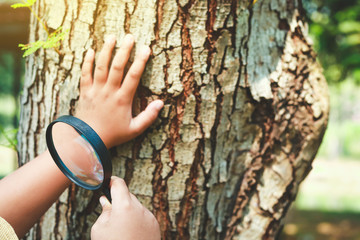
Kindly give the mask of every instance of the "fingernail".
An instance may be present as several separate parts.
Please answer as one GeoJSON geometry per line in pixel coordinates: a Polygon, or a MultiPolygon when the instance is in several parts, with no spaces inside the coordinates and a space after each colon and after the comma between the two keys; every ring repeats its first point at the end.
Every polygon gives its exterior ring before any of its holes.
{"type": "Polygon", "coordinates": [[[151,51],[150,47],[146,46],[144,46],[143,48],[142,46],[141,52],[142,54],[147,56],[150,55],[151,51]]]}
{"type": "Polygon", "coordinates": [[[138,51],[136,55],[142,59],[147,60],[148,60],[149,57],[151,52],[150,48],[147,46],[142,46],[138,51]]]}
{"type": "Polygon", "coordinates": [[[107,203],[107,199],[106,201],[105,197],[100,197],[99,201],[102,207],[104,207],[107,203]]]}
{"type": "Polygon", "coordinates": [[[154,106],[157,111],[160,111],[163,107],[164,105],[163,101],[160,100],[155,102],[155,106],[154,106]]]}
{"type": "Polygon", "coordinates": [[[114,35],[108,35],[105,39],[105,43],[110,43],[108,44],[115,42],[116,38],[114,35]]]}
{"type": "Polygon", "coordinates": [[[94,50],[90,48],[90,50],[89,48],[86,54],[85,57],[86,58],[92,57],[93,53],[94,55],[94,50]]]}
{"type": "Polygon", "coordinates": [[[126,42],[130,42],[129,43],[134,41],[134,38],[132,34],[126,34],[125,38],[124,36],[124,41],[126,42]]]}

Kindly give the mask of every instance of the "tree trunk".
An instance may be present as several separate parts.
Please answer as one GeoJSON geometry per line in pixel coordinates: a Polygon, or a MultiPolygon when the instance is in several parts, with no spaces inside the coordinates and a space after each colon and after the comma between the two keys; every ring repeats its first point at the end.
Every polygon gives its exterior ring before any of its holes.
{"type": "MultiPolygon", "coordinates": [[[[244,0],[90,0],[84,1],[52,0],[37,0],[35,10],[51,30],[61,26],[69,30],[69,34],[60,47],[61,56],[53,49],[41,50],[27,59],[25,88],[23,92],[19,146],[22,165],[46,149],[44,133],[47,125],[58,116],[72,113],[77,101],[81,65],[86,49],[91,47],[98,51],[102,48],[104,36],[114,33],[120,41],[127,32],[133,33],[138,44],[149,44],[153,53],[141,81],[135,103],[135,113],[140,112],[152,99],[164,99],[165,107],[156,123],[141,136],[112,150],[114,174],[125,179],[130,189],[146,207],[152,211],[160,223],[163,239],[274,239],[280,230],[284,216],[295,197],[300,183],[308,173],[325,131],[328,117],[327,85],[308,39],[300,0],[259,0],[254,4],[244,0]]],[[[89,232],[100,211],[98,200],[99,193],[92,193],[72,185],[50,209],[25,239],[89,239],[89,232]]],[[[33,16],[30,31],[30,41],[44,39],[47,35],[33,16]]]]}

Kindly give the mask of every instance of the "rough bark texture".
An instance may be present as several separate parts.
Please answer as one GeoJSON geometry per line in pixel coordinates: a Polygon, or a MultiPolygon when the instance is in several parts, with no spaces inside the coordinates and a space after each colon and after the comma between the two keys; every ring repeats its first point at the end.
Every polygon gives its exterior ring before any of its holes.
{"type": "MultiPolygon", "coordinates": [[[[53,50],[42,50],[27,59],[26,79],[22,102],[21,125],[19,136],[21,163],[26,162],[45,149],[44,131],[48,123],[60,115],[72,113],[77,101],[81,65],[85,51],[90,47],[100,51],[105,34],[116,34],[120,40],[128,31],[135,35],[138,44],[147,44],[151,46],[153,55],[143,76],[136,101],[135,113],[142,109],[152,100],[159,98],[164,100],[166,105],[159,119],[145,134],[130,142],[112,150],[114,174],[124,178],[132,191],[155,215],[160,222],[163,239],[274,239],[281,227],[281,222],[297,193],[299,184],[309,172],[326,127],[328,115],[327,86],[307,37],[300,0],[259,0],[254,4],[244,0],[82,0],[38,0],[35,9],[52,30],[62,25],[70,34],[60,47],[61,56],[53,50]]],[[[27,239],[89,239],[89,231],[99,212],[98,195],[72,185],[30,232],[27,239]]],[[[30,40],[44,39],[45,32],[33,17],[31,27],[30,40]]]]}

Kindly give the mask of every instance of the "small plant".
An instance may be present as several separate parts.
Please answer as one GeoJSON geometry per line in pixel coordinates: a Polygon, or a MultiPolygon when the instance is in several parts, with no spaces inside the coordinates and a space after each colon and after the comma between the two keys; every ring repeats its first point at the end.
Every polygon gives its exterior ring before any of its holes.
{"type": "Polygon", "coordinates": [[[4,137],[5,143],[0,143],[1,146],[3,146],[14,149],[16,152],[17,150],[17,141],[16,137],[18,130],[18,129],[5,130],[3,127],[3,126],[0,125],[0,136],[2,135],[4,137]]]}
{"type": "Polygon", "coordinates": [[[36,17],[39,22],[43,27],[47,34],[47,38],[46,41],[43,41],[39,40],[35,42],[26,44],[19,44],[20,49],[25,51],[23,55],[23,57],[25,57],[33,53],[39,49],[42,48],[46,49],[49,48],[54,48],[57,53],[60,54],[60,52],[58,49],[60,43],[65,37],[69,30],[65,30],[64,31],[62,27],[60,27],[54,31],[55,32],[50,33],[47,27],[40,17],[36,14],[32,7],[36,1],[37,0],[22,0],[22,3],[16,3],[10,6],[15,9],[19,8],[24,7],[28,8],[31,12],[36,17]]]}

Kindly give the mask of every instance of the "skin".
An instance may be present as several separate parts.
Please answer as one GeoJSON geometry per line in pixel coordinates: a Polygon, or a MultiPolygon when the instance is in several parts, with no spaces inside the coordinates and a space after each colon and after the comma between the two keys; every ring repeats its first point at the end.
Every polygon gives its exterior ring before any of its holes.
{"type": "MultiPolygon", "coordinates": [[[[149,104],[145,110],[135,117],[132,116],[132,104],[134,95],[150,53],[149,47],[143,47],[136,55],[133,63],[124,77],[124,70],[134,44],[134,39],[132,35],[126,35],[111,64],[111,55],[115,45],[115,37],[111,36],[107,38],[97,60],[94,75],[92,75],[95,56],[94,51],[90,49],[85,56],[80,83],[80,98],[76,109],[75,116],[83,120],[95,130],[108,148],[121,144],[137,136],[147,129],[157,117],[163,105],[162,100],[156,100],[149,104]]],[[[14,229],[19,238],[23,237],[71,183],[62,173],[55,164],[47,150],[34,159],[0,181],[0,216],[7,220],[14,229]]],[[[160,239],[159,225],[151,212],[141,205],[134,195],[130,194],[123,180],[114,177],[111,182],[111,192],[114,201],[112,205],[102,197],[103,211],[92,228],[92,239],[151,239],[160,239]]],[[[60,138],[66,138],[66,131],[58,132],[60,138]]],[[[76,154],[73,149],[69,148],[69,154],[76,154]]]]}
{"type": "Polygon", "coordinates": [[[111,36],[106,40],[97,62],[94,77],[91,76],[94,58],[94,51],[89,50],[85,58],[82,69],[82,79],[80,83],[80,99],[76,116],[81,119],[86,119],[86,121],[101,137],[103,141],[108,148],[121,144],[137,136],[150,126],[156,118],[163,105],[162,100],[156,100],[150,103],[144,111],[134,118],[132,115],[132,103],[140,78],[150,54],[150,48],[146,46],[142,47],[136,56],[134,61],[125,77],[123,78],[125,66],[129,59],[131,50],[134,44],[134,38],[130,35],[126,35],[122,45],[115,56],[108,72],[112,51],[115,45],[115,37],[111,36]],[[86,116],[95,114],[102,117],[90,118],[86,116]],[[106,108],[103,106],[106,101],[106,108]]]}
{"type": "Polygon", "coordinates": [[[153,214],[141,204],[135,196],[129,192],[123,179],[112,177],[111,184],[112,205],[103,195],[100,199],[103,209],[102,213],[93,226],[91,232],[91,239],[116,240],[116,239],[129,240],[156,240],[161,239],[159,225],[153,214]]]}

